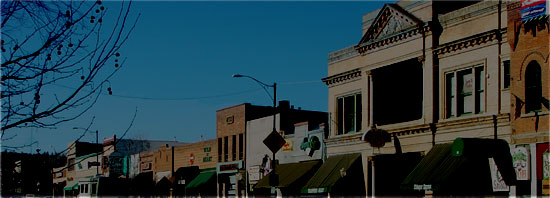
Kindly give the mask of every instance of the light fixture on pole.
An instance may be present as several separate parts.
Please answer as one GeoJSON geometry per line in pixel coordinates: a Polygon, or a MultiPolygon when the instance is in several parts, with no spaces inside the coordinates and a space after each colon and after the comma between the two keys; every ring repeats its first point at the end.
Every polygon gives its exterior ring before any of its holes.
{"type": "MultiPolygon", "coordinates": [[[[78,129],[85,130],[85,132],[91,132],[96,134],[96,146],[99,145],[98,140],[98,135],[99,131],[97,129],[95,132],[91,131],[86,128],[78,127],[73,127],[73,129],[78,129]]],[[[101,151],[100,151],[96,153],[96,162],[92,164],[96,166],[96,176],[100,175],[99,174],[99,153],[103,152],[101,151]]]]}
{"type": "Polygon", "coordinates": [[[285,140],[279,134],[276,129],[276,91],[277,84],[275,83],[271,85],[264,83],[251,76],[238,74],[234,74],[232,78],[242,78],[242,77],[251,79],[258,83],[271,98],[273,102],[273,130],[263,142],[271,150],[273,155],[272,166],[273,170],[270,176],[270,184],[273,188],[278,185],[278,176],[275,172],[275,166],[276,162],[275,153],[285,144],[285,140]],[[266,87],[273,87],[273,97],[269,92],[266,87]]]}

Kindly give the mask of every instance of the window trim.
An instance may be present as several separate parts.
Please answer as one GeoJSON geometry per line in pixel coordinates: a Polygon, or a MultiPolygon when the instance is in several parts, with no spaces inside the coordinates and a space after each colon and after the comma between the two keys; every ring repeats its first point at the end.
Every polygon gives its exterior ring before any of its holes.
{"type": "Polygon", "coordinates": [[[339,95],[335,97],[335,107],[336,133],[335,135],[338,136],[356,133],[361,131],[363,127],[362,125],[363,119],[362,111],[363,103],[363,94],[361,90],[356,90],[349,93],[339,95]],[[348,97],[353,97],[353,99],[354,103],[353,108],[355,112],[354,117],[353,130],[351,131],[345,131],[345,113],[345,98],[347,98],[348,97]],[[358,109],[357,100],[357,96],[360,95],[360,99],[359,100],[361,104],[361,108],[358,114],[357,109],[358,109]],[[340,112],[339,101],[341,98],[342,100],[342,114],[344,115],[340,115],[339,110],[340,112]],[[340,127],[340,118],[341,116],[343,121],[342,123],[342,127],[340,127]],[[341,133],[340,128],[344,128],[341,133]],[[359,114],[360,120],[357,119],[359,114]]]}
{"type": "Polygon", "coordinates": [[[441,87],[442,93],[440,94],[443,100],[441,102],[442,113],[443,119],[449,119],[465,117],[483,114],[487,112],[487,79],[485,78],[487,75],[487,65],[485,61],[477,61],[449,68],[445,70],[442,70],[441,87]],[[470,70],[471,72],[473,83],[471,95],[472,97],[472,112],[466,113],[459,113],[459,98],[460,96],[458,83],[459,73],[466,70],[470,70]],[[449,97],[448,90],[449,86],[447,80],[447,75],[453,74],[453,78],[452,82],[455,86],[450,88],[454,91],[453,95],[455,99],[453,104],[450,105],[454,113],[453,115],[449,114],[449,106],[448,102],[450,98],[449,97]],[[477,80],[476,79],[476,68],[482,68],[482,73],[483,81],[479,90],[476,87],[477,80]],[[476,100],[480,98],[480,103],[483,108],[477,109],[476,100]],[[478,92],[482,92],[483,97],[480,97],[479,98],[478,92]]]}
{"type": "Polygon", "coordinates": [[[510,90],[512,82],[511,78],[512,76],[511,72],[512,70],[512,66],[511,61],[509,57],[505,58],[502,58],[501,61],[501,69],[502,73],[500,77],[501,77],[501,90],[510,90]],[[508,67],[508,87],[504,86],[506,85],[505,80],[506,82],[506,75],[505,70],[506,72],[505,66],[505,62],[509,62],[508,67]]]}

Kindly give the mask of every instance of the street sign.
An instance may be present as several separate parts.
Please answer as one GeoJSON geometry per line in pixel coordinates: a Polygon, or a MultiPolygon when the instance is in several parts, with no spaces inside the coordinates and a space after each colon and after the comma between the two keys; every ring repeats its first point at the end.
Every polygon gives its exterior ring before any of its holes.
{"type": "Polygon", "coordinates": [[[276,153],[286,142],[282,136],[277,132],[276,131],[272,131],[263,141],[264,144],[274,153],[276,153]]]}

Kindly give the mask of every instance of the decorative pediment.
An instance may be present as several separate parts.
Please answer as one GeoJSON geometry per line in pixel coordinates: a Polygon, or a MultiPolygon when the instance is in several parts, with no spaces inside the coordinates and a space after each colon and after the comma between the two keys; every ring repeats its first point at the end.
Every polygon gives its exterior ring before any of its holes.
{"type": "Polygon", "coordinates": [[[360,77],[361,77],[361,72],[359,69],[355,69],[350,71],[349,71],[338,74],[324,78],[322,80],[327,86],[329,85],[341,83],[356,79],[360,77]]]}
{"type": "Polygon", "coordinates": [[[383,39],[388,38],[393,35],[401,33],[408,30],[412,27],[416,27],[424,23],[421,20],[410,14],[399,6],[395,4],[385,4],[378,14],[369,28],[359,43],[359,45],[370,42],[383,39]]]}

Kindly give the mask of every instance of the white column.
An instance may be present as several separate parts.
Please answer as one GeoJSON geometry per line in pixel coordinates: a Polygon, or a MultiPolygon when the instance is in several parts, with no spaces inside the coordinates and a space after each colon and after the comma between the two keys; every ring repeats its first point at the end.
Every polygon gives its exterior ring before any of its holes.
{"type": "Polygon", "coordinates": [[[365,130],[366,129],[370,128],[373,124],[373,84],[372,73],[371,71],[367,71],[366,73],[367,77],[367,84],[368,82],[367,89],[368,87],[367,93],[367,97],[368,101],[367,106],[367,116],[368,114],[367,122],[367,126],[365,126],[365,130]]]}

